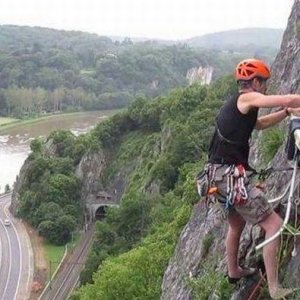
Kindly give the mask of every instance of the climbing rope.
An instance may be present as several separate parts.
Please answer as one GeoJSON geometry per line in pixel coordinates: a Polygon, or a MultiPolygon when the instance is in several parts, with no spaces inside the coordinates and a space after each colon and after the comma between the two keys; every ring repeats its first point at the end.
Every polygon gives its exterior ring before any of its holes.
{"type": "Polygon", "coordinates": [[[287,226],[288,221],[290,217],[290,215],[292,203],[293,196],[295,188],[295,183],[298,166],[298,161],[299,163],[298,156],[295,160],[294,164],[294,168],[290,186],[289,191],[289,195],[287,203],[287,207],[285,217],[283,223],[283,224],[281,227],[274,235],[267,239],[263,242],[261,244],[257,245],[255,249],[258,250],[260,249],[277,238],[282,232],[283,234],[284,229],[290,228],[291,226],[289,225],[287,226]]]}
{"type": "MultiPolygon", "coordinates": [[[[293,235],[293,249],[291,255],[293,257],[297,255],[296,243],[296,239],[299,234],[300,236],[300,227],[297,228],[298,224],[298,206],[300,203],[300,190],[298,184],[297,191],[297,196],[298,197],[294,198],[295,190],[295,184],[298,166],[299,161],[299,157],[295,157],[294,167],[293,170],[293,174],[289,184],[283,194],[275,199],[269,200],[269,203],[272,203],[281,200],[287,193],[289,190],[289,195],[288,199],[286,212],[282,227],[271,237],[260,244],[254,248],[257,250],[263,247],[267,244],[271,242],[275,239],[280,235],[281,236],[280,249],[279,253],[282,253],[283,241],[283,234],[289,235],[293,235]],[[292,204],[294,204],[295,210],[295,218],[293,226],[288,223],[290,216],[292,204]]],[[[248,300],[252,300],[265,278],[266,274],[263,274],[248,298],[248,300]]],[[[277,273],[279,270],[279,263],[278,268],[277,273]]]]}

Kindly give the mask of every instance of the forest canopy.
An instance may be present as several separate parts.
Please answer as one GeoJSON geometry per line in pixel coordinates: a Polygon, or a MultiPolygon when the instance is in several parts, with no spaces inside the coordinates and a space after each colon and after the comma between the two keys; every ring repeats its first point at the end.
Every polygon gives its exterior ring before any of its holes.
{"type": "MultiPolygon", "coordinates": [[[[136,97],[142,95],[150,97],[166,94],[175,87],[183,87],[189,84],[187,74],[190,69],[211,67],[213,71],[212,77],[213,81],[224,75],[232,72],[233,67],[242,57],[255,55],[253,48],[248,53],[243,50],[239,52],[191,47],[186,43],[172,43],[166,44],[156,41],[133,42],[130,38],[125,38],[121,41],[93,34],[71,31],[60,31],[46,28],[3,25],[0,29],[0,115],[20,118],[31,117],[47,113],[66,111],[95,110],[125,107],[136,97]]],[[[273,60],[273,52],[264,51],[268,60],[273,60]]]]}

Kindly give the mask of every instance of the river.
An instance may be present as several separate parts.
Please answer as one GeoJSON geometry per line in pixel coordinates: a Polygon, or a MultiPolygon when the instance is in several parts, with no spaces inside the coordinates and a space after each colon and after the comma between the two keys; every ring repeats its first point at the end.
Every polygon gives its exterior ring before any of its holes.
{"type": "Polygon", "coordinates": [[[4,192],[5,186],[7,184],[12,187],[17,175],[18,175],[21,167],[30,152],[30,141],[37,137],[47,137],[52,130],[63,129],[70,130],[76,135],[88,132],[90,130],[98,123],[117,111],[98,111],[96,112],[85,112],[67,115],[55,115],[45,119],[39,120],[41,121],[25,124],[20,124],[8,129],[0,131],[0,193],[4,192]]]}

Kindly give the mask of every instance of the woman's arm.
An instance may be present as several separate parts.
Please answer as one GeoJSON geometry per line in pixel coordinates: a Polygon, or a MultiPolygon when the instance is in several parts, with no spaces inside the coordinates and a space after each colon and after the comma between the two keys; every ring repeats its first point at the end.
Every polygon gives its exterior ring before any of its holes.
{"type": "Polygon", "coordinates": [[[282,110],[266,115],[258,118],[256,123],[255,125],[255,129],[260,130],[266,129],[279,123],[288,116],[290,115],[290,112],[288,108],[283,108],[282,110]]]}
{"type": "Polygon", "coordinates": [[[258,118],[256,123],[255,125],[255,129],[260,130],[262,130],[270,127],[280,122],[288,116],[292,115],[291,114],[296,117],[300,117],[300,107],[298,108],[293,108],[287,107],[275,112],[258,118]]]}
{"type": "Polygon", "coordinates": [[[256,107],[261,108],[284,107],[291,107],[293,108],[300,107],[300,95],[296,94],[280,95],[266,95],[256,92],[251,92],[240,95],[237,105],[239,110],[243,113],[247,113],[251,109],[256,107]]]}

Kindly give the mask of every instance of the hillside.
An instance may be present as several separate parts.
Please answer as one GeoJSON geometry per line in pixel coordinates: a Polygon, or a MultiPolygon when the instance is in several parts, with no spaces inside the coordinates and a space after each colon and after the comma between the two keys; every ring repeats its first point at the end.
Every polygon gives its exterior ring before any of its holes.
{"type": "Polygon", "coordinates": [[[242,29],[226,31],[203,35],[203,36],[196,37],[186,40],[187,44],[194,47],[198,47],[218,49],[229,50],[234,50],[236,51],[244,49],[244,50],[248,47],[259,49],[267,48],[279,49],[283,34],[284,30],[282,29],[255,28],[254,28],[246,28],[242,29]]]}
{"type": "Polygon", "coordinates": [[[10,26],[0,26],[0,96],[3,100],[0,106],[0,114],[18,117],[39,114],[43,112],[85,110],[92,110],[127,106],[137,94],[143,94],[147,96],[155,96],[165,93],[177,86],[184,86],[188,85],[187,71],[191,68],[206,67],[209,62],[202,54],[183,45],[166,46],[149,43],[133,43],[129,38],[124,38],[122,42],[113,41],[109,38],[81,32],[60,31],[46,28],[10,26]]]}
{"type": "Polygon", "coordinates": [[[159,95],[167,95],[169,91],[176,87],[184,87],[195,81],[204,83],[208,83],[230,73],[237,62],[243,58],[253,56],[263,58],[270,62],[274,59],[275,53],[267,49],[255,48],[248,48],[238,53],[216,49],[205,49],[193,48],[184,43],[165,45],[160,41],[147,41],[134,43],[131,39],[125,38],[120,41],[83,32],[69,31],[61,31],[47,28],[5,25],[1,25],[0,33],[0,115],[21,118],[30,118],[48,112],[109,109],[127,106],[138,95],[144,95],[148,97],[155,97],[159,95]]]}
{"type": "Polygon", "coordinates": [[[84,223],[83,215],[89,201],[102,191],[115,196],[120,208],[107,209],[106,219],[96,224],[95,241],[84,271],[81,276],[81,284],[94,283],[91,287],[79,291],[84,299],[97,299],[95,293],[101,295],[100,299],[117,299],[119,292],[125,296],[121,299],[133,299],[135,294],[146,299],[158,299],[164,270],[173,251],[179,234],[189,217],[193,204],[197,199],[193,178],[205,159],[209,136],[213,127],[214,116],[222,103],[220,100],[234,92],[234,80],[225,79],[216,83],[211,87],[196,85],[183,89],[174,90],[170,96],[152,99],[138,98],[129,106],[128,110],[116,115],[111,119],[98,125],[90,134],[76,138],[69,134],[62,132],[53,133],[46,142],[32,142],[31,148],[33,152],[24,164],[14,191],[12,207],[16,213],[38,229],[40,234],[50,241],[61,244],[70,239],[70,231],[74,229],[74,219],[79,229],[84,223]],[[101,271],[93,280],[92,275],[101,265],[101,271]],[[120,267],[124,270],[119,272],[120,267]]]}

